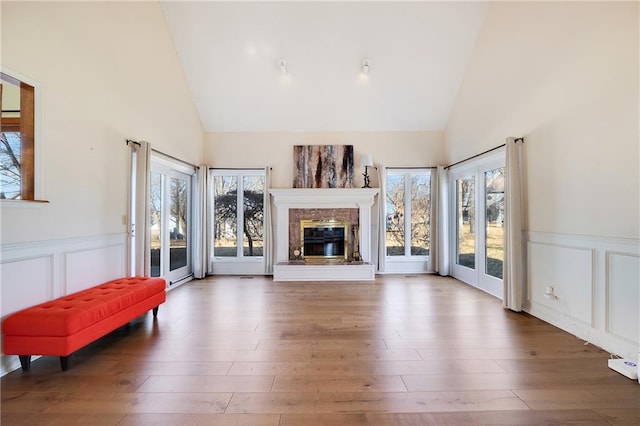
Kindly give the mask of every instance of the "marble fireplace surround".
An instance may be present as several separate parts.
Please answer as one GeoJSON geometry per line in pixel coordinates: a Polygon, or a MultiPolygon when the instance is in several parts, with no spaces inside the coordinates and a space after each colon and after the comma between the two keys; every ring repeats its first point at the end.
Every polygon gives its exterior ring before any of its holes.
{"type": "MultiPolygon", "coordinates": [[[[274,200],[276,221],[274,232],[276,237],[274,275],[274,281],[350,281],[371,280],[375,279],[375,268],[372,262],[371,208],[379,191],[377,188],[319,189],[299,189],[273,189],[269,190],[274,200]],[[346,209],[357,209],[359,226],[359,250],[361,262],[353,262],[339,263],[334,262],[302,264],[290,261],[291,253],[290,241],[299,241],[299,236],[290,236],[291,229],[300,229],[290,222],[290,212],[296,222],[300,217],[300,209],[308,209],[311,213],[320,211],[324,212],[333,209],[340,215],[352,216],[354,212],[346,209]]],[[[324,219],[330,219],[322,213],[324,219]]]]}

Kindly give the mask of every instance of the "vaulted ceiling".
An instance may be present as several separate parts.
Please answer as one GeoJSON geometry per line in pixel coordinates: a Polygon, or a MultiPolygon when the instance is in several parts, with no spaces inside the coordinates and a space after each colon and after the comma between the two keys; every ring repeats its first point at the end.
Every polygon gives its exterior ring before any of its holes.
{"type": "Polygon", "coordinates": [[[208,132],[237,131],[401,131],[444,130],[483,22],[487,6],[484,2],[191,2],[162,1],[163,11],[204,129],[208,132]],[[362,61],[368,58],[369,74],[362,75],[362,61]],[[279,65],[282,59],[286,62],[286,75],[279,65]]]}

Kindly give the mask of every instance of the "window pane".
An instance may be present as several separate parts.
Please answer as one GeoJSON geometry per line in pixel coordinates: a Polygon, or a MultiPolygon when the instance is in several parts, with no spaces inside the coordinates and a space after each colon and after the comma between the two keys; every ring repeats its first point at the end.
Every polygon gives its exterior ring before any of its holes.
{"type": "Polygon", "coordinates": [[[475,203],[474,196],[475,192],[474,185],[474,177],[467,179],[458,179],[456,182],[457,189],[456,193],[457,211],[457,254],[456,263],[460,265],[475,269],[475,203]]]}
{"type": "Polygon", "coordinates": [[[486,249],[486,273],[502,280],[503,274],[504,244],[504,230],[503,226],[504,216],[504,189],[505,167],[496,169],[485,172],[486,194],[485,206],[486,210],[486,239],[485,243],[486,249]]]}
{"type": "Polygon", "coordinates": [[[0,82],[2,97],[0,104],[2,105],[2,121],[0,137],[0,199],[13,199],[34,200],[35,164],[34,116],[35,110],[35,88],[7,74],[0,72],[0,82]]]}
{"type": "Polygon", "coordinates": [[[0,199],[21,199],[21,132],[4,132],[0,134],[1,141],[0,146],[0,199]]]}
{"type": "Polygon", "coordinates": [[[233,257],[237,257],[237,177],[233,176],[214,176],[214,256],[233,257]]]}
{"type": "Polygon", "coordinates": [[[152,277],[159,277],[161,274],[161,223],[162,197],[162,177],[159,173],[151,172],[150,177],[150,214],[151,218],[150,227],[150,238],[151,264],[150,273],[152,277]]]}
{"type": "Polygon", "coordinates": [[[260,176],[243,176],[243,183],[243,256],[263,256],[263,243],[264,199],[264,177],[260,176]]]}
{"type": "Polygon", "coordinates": [[[183,267],[187,265],[187,213],[188,215],[187,202],[188,182],[179,178],[170,177],[169,197],[170,195],[169,222],[169,238],[170,250],[169,254],[170,260],[170,270],[174,270],[183,267]]]}
{"type": "Polygon", "coordinates": [[[387,256],[405,256],[405,222],[404,215],[405,179],[404,175],[388,175],[386,187],[386,250],[387,256]]]}
{"type": "Polygon", "coordinates": [[[424,256],[429,255],[430,223],[430,175],[411,175],[411,255],[419,255],[424,256]]]}

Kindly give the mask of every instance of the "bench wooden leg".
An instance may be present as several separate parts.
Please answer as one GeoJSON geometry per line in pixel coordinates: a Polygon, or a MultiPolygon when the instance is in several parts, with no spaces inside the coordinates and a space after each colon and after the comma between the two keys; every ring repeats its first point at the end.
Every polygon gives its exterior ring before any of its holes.
{"type": "Polygon", "coordinates": [[[66,356],[60,356],[60,360],[61,370],[63,371],[67,371],[69,367],[69,363],[70,355],[66,356]]]}
{"type": "Polygon", "coordinates": [[[26,371],[30,370],[31,360],[31,355],[19,355],[19,359],[21,364],[22,371],[26,371]]]}
{"type": "Polygon", "coordinates": [[[159,307],[155,307],[154,309],[153,307],[153,317],[156,318],[158,313],[159,307]]]}

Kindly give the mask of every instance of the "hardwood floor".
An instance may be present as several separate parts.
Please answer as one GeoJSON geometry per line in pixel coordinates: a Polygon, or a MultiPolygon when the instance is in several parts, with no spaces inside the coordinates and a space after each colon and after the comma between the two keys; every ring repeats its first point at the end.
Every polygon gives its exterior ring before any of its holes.
{"type": "Polygon", "coordinates": [[[499,300],[450,278],[425,275],[379,277],[375,283],[273,283],[270,278],[217,277],[188,283],[170,292],[155,322],[150,313],[74,354],[68,372],[60,372],[57,357],[44,357],[33,362],[31,372],[14,371],[2,378],[2,425],[214,425],[254,426],[387,425],[636,425],[640,424],[640,385],[606,368],[607,353],[531,316],[503,310],[499,300]]]}

